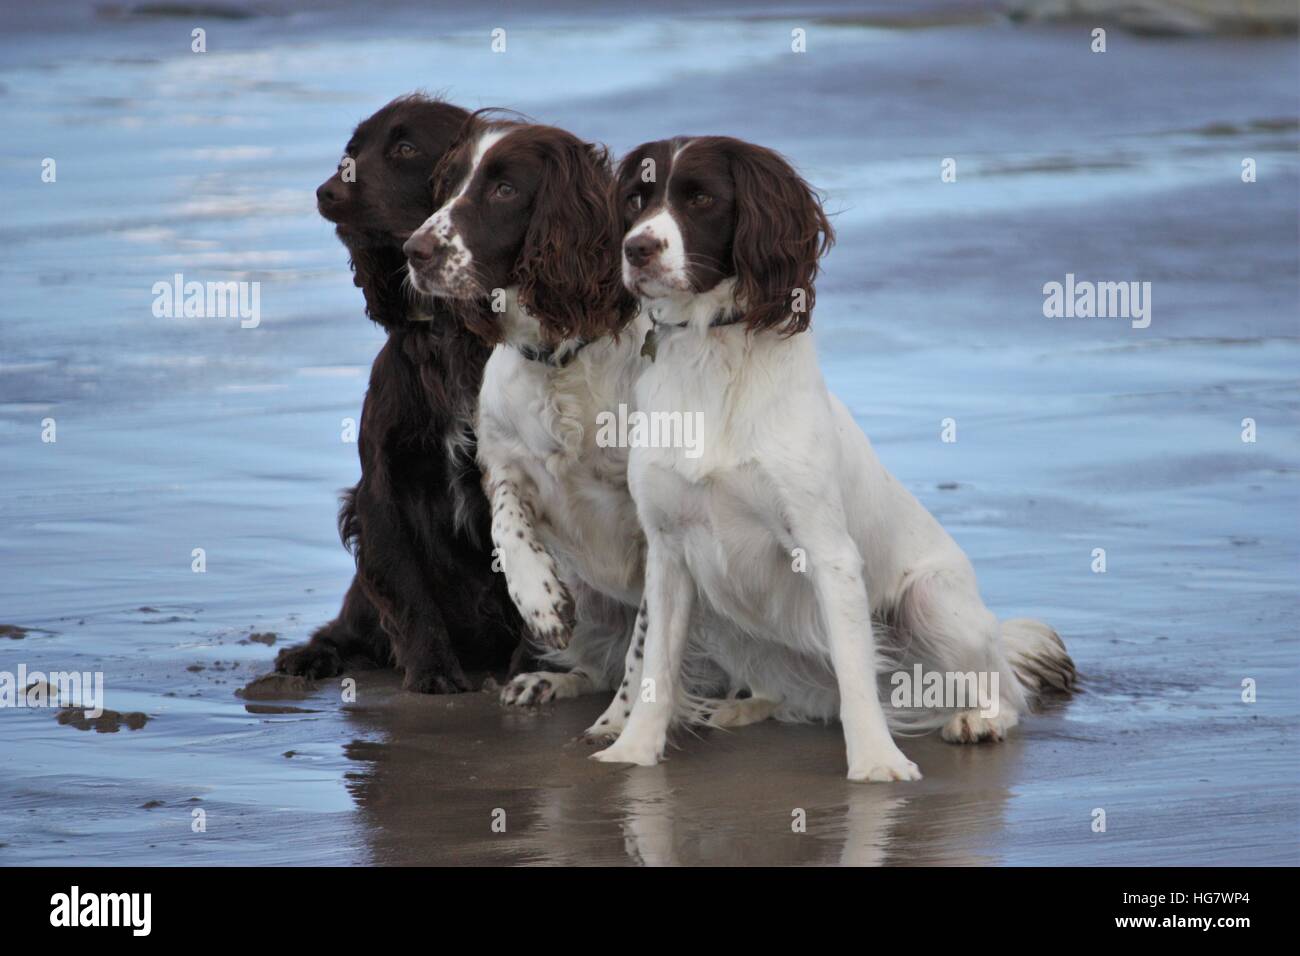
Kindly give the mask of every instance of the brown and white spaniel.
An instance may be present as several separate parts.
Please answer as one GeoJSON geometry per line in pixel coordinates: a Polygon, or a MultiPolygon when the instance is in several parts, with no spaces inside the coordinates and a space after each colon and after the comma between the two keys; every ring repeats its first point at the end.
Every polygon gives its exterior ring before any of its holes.
{"type": "Polygon", "coordinates": [[[781,156],[765,148],[722,136],[646,143],[624,159],[618,174],[617,201],[625,220],[622,277],[654,327],[646,347],[653,360],[636,380],[634,405],[640,413],[698,413],[706,426],[701,455],[673,446],[632,446],[628,481],[647,540],[644,656],[630,659],[625,684],[643,689],[618,740],[595,756],[604,761],[652,765],[662,758],[668,726],[680,708],[682,659],[700,606],[738,625],[747,640],[714,644],[709,653],[730,679],[788,719],[841,718],[851,780],[916,780],[921,772],[895,745],[890,728],[941,726],[943,738],[960,743],[1002,738],[1038,690],[1070,686],[1075,669],[1059,637],[1045,624],[1028,620],[999,621],[984,605],[967,557],[927,510],[885,470],[850,412],[827,390],[809,333],[819,259],[834,237],[817,195],[781,156]],[[972,692],[922,699],[898,693],[901,683],[935,673],[972,692]]]}

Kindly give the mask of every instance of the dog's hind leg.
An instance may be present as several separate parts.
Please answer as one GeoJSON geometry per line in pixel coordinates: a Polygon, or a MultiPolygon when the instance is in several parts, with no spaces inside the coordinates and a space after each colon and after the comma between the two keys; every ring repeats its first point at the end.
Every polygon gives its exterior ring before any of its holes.
{"type": "Polygon", "coordinates": [[[734,697],[718,700],[705,700],[696,704],[699,717],[698,722],[706,726],[723,729],[734,729],[763,721],[775,715],[780,706],[780,701],[763,697],[751,696],[746,698],[734,697]]]}
{"type": "Polygon", "coordinates": [[[1050,692],[1067,693],[1074,689],[1077,679],[1076,668],[1061,638],[1049,625],[1037,620],[1020,618],[1001,621],[1000,628],[1002,645],[1013,670],[1026,690],[1035,695],[1050,692]]]}
{"type": "Polygon", "coordinates": [[[944,699],[934,721],[947,717],[939,733],[947,742],[968,744],[1003,740],[1027,707],[1024,689],[1004,652],[997,617],[984,605],[974,585],[973,572],[946,569],[920,573],[908,585],[900,600],[896,615],[899,640],[908,664],[919,663],[927,674],[937,674],[943,681],[944,699]]]}

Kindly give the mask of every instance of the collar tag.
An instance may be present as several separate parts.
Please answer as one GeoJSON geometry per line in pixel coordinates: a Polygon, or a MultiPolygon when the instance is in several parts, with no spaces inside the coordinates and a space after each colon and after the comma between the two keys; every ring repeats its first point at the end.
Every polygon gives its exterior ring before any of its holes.
{"type": "Polygon", "coordinates": [[[525,359],[542,364],[551,368],[562,369],[572,362],[579,352],[589,344],[588,340],[579,338],[572,341],[572,348],[567,352],[559,355],[559,347],[537,347],[529,345],[523,345],[513,346],[525,359]]]}
{"type": "Polygon", "coordinates": [[[640,356],[649,358],[652,363],[655,361],[657,350],[657,343],[656,326],[652,324],[647,331],[643,344],[640,351],[640,356]]]}

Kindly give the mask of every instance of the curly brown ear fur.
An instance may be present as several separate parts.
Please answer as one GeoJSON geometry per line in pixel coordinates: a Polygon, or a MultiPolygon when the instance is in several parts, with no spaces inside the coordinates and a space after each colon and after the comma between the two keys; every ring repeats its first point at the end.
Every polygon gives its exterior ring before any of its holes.
{"type": "Polygon", "coordinates": [[[814,281],[819,270],[818,260],[834,243],[834,232],[816,193],[780,155],[767,148],[737,141],[730,151],[731,169],[736,188],[737,213],[733,244],[733,263],[737,279],[736,299],[745,310],[744,322],[753,332],[776,328],[784,335],[794,335],[809,328],[815,297],[814,281]],[[792,313],[797,289],[804,291],[802,309],[792,313]]]}
{"type": "Polygon", "coordinates": [[[571,337],[594,338],[618,332],[634,311],[634,303],[621,282],[621,221],[609,199],[612,177],[607,149],[582,142],[561,130],[538,131],[537,144],[549,163],[532,210],[529,227],[514,271],[521,304],[539,320],[545,337],[554,342],[571,337]]]}

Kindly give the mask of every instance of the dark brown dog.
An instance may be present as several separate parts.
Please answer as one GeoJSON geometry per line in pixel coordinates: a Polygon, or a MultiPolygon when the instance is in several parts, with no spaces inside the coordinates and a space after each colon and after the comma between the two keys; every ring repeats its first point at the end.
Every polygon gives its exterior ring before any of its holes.
{"type": "Polygon", "coordinates": [[[276,670],[317,678],[340,674],[349,658],[403,669],[405,689],[428,693],[454,693],[470,688],[463,669],[505,670],[526,632],[507,594],[503,575],[493,572],[487,505],[476,463],[472,423],[488,347],[449,315],[442,300],[420,294],[406,285],[403,244],[433,211],[429,177],[469,116],[460,108],[416,94],[396,99],[356,127],[338,171],[317,189],[318,206],[350,253],[355,283],[364,292],[367,314],[388,332],[388,341],[375,359],[363,408],[358,443],[363,476],[344,496],[339,518],[340,534],[356,558],[357,570],[338,617],[315,632],[308,643],[279,652],[276,670]]]}

